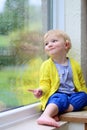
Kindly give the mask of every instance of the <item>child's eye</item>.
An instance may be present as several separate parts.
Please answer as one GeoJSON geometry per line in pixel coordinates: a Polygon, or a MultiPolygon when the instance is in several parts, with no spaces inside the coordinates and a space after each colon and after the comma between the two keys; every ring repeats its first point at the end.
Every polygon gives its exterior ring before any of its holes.
{"type": "Polygon", "coordinates": [[[57,42],[59,40],[52,40],[52,42],[57,42]]]}
{"type": "Polygon", "coordinates": [[[45,46],[49,45],[47,44],[49,43],[45,43],[45,46]]]}

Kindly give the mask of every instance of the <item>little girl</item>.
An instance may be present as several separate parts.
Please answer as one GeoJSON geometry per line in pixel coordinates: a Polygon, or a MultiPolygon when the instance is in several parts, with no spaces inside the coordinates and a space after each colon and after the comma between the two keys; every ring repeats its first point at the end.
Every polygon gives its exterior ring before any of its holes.
{"type": "Polygon", "coordinates": [[[65,32],[58,30],[49,30],[44,36],[44,45],[45,51],[50,58],[43,62],[40,71],[40,81],[39,88],[34,90],[31,90],[33,93],[35,97],[40,98],[42,106],[42,110],[43,112],[42,114],[37,121],[39,125],[48,125],[50,126],[59,127],[58,120],[58,114],[61,113],[74,111],[78,111],[80,110],[87,105],[87,88],[85,82],[80,65],[73,59],[66,56],[71,47],[71,41],[69,37],[65,32]]]}

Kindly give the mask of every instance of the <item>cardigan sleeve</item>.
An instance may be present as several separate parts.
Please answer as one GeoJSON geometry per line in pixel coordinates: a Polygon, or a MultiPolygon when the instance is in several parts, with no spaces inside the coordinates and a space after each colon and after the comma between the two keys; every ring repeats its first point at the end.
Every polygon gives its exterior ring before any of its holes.
{"type": "Polygon", "coordinates": [[[83,74],[82,69],[78,62],[72,59],[71,60],[72,69],[73,75],[73,80],[77,91],[83,91],[87,93],[87,89],[85,81],[83,74]]]}
{"type": "Polygon", "coordinates": [[[51,83],[50,78],[50,69],[48,64],[46,63],[48,62],[43,62],[40,69],[40,77],[39,84],[39,88],[43,90],[42,91],[45,93],[48,93],[50,89],[50,81],[51,83]]]}
{"type": "Polygon", "coordinates": [[[87,93],[87,88],[85,80],[83,74],[81,66],[77,67],[79,68],[78,73],[79,81],[81,86],[80,91],[83,91],[87,93]]]}

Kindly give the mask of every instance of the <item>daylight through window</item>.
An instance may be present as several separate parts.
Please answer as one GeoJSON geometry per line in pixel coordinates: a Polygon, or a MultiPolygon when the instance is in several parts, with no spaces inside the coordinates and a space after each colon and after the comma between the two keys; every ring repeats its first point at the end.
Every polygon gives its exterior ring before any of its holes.
{"type": "Polygon", "coordinates": [[[48,0],[1,0],[0,3],[0,112],[3,111],[15,108],[33,103],[37,102],[38,101],[32,94],[27,91],[30,88],[34,88],[38,87],[39,73],[39,69],[41,64],[45,57],[43,49],[43,43],[42,38],[43,34],[48,28],[47,29],[48,16],[49,16],[47,12],[48,10],[48,0]]]}

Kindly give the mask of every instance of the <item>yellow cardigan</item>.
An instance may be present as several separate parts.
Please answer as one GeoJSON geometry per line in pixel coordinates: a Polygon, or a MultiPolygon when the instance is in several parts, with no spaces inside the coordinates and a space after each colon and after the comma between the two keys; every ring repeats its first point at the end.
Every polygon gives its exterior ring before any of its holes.
{"type": "MultiPolygon", "coordinates": [[[[60,85],[60,81],[57,69],[56,68],[54,63],[50,57],[49,59],[43,62],[41,67],[40,70],[40,80],[39,87],[40,85],[39,89],[40,87],[43,91],[43,95],[40,100],[41,100],[42,108],[42,110],[44,110],[49,97],[58,90],[58,89],[60,85]]],[[[73,59],[70,58],[71,68],[72,68],[73,80],[75,87],[75,91],[80,92],[78,91],[83,91],[87,93],[87,89],[84,78],[82,72],[80,65],[73,59]]]]}

